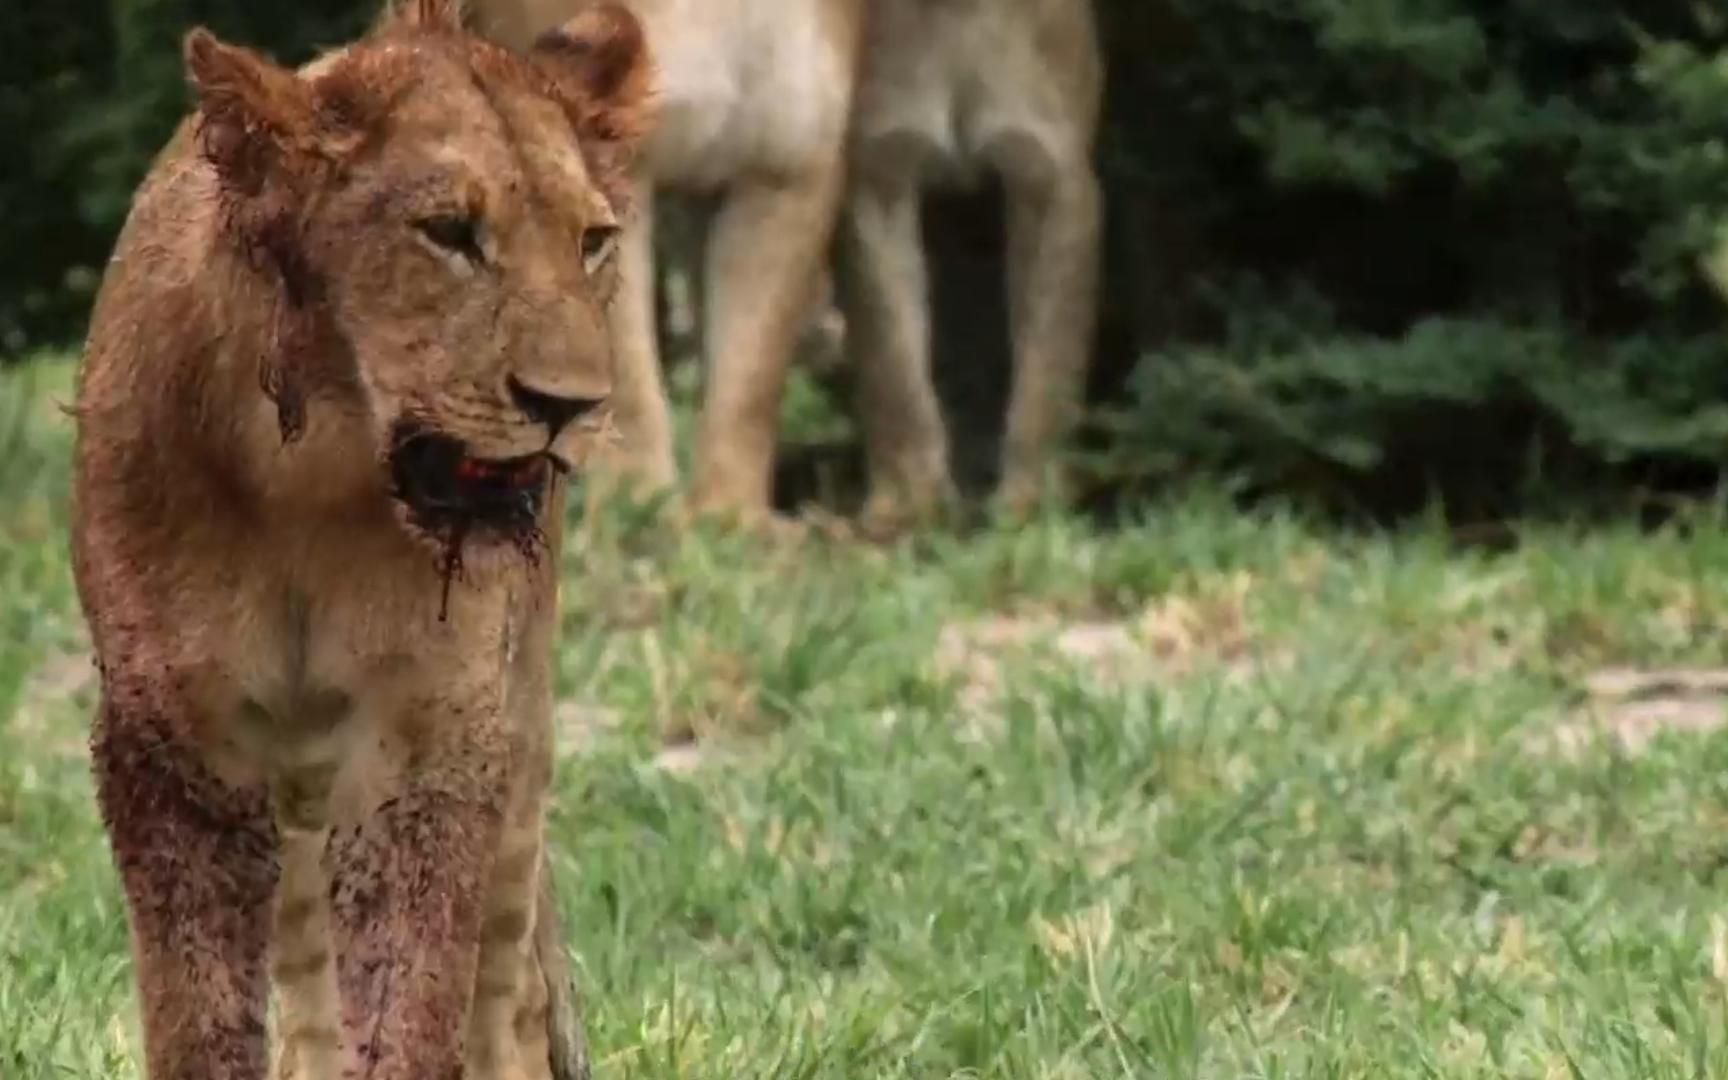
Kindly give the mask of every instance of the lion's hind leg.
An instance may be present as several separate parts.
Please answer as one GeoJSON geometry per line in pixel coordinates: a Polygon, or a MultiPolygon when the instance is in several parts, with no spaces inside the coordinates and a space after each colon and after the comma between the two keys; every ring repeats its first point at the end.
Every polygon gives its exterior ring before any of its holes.
{"type": "Polygon", "coordinates": [[[896,133],[862,141],[854,152],[854,176],[843,219],[836,285],[847,320],[846,346],[851,359],[868,470],[869,495],[861,519],[867,533],[889,533],[934,515],[953,499],[947,432],[931,371],[931,317],[927,266],[921,230],[922,176],[925,161],[942,155],[936,141],[911,133],[896,133]]]}
{"type": "Polygon", "coordinates": [[[283,873],[275,905],[272,973],[277,1005],[275,1077],[279,1080],[319,1080],[340,1075],[340,1013],[335,976],[326,879],[320,860],[326,842],[323,835],[296,831],[283,833],[283,873]]]}
{"type": "Polygon", "coordinates": [[[1095,313],[1100,235],[1101,196],[1082,139],[1040,138],[1028,131],[1003,137],[989,148],[1008,192],[1007,286],[1013,359],[1013,378],[1003,443],[997,504],[1010,514],[1026,514],[1044,500],[1064,498],[1064,471],[1057,458],[1082,409],[1095,313]]]}
{"type": "Polygon", "coordinates": [[[272,804],[281,842],[282,870],[274,902],[271,970],[277,1005],[275,1077],[279,1080],[321,1080],[342,1075],[343,1058],[334,938],[329,901],[329,879],[323,860],[328,845],[330,792],[337,766],[333,756],[316,756],[307,761],[302,753],[278,751],[277,761],[288,760],[273,770],[271,781],[272,804]]]}

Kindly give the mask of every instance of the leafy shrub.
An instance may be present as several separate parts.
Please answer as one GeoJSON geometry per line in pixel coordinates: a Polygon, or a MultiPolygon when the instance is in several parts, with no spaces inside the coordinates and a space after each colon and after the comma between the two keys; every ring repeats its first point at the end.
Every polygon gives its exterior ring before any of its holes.
{"type": "Polygon", "coordinates": [[[189,104],[179,49],[181,36],[199,22],[234,40],[263,48],[283,62],[302,62],[318,47],[347,39],[371,18],[378,5],[370,0],[298,0],[292,4],[197,0],[34,0],[0,5],[0,129],[26,141],[0,159],[0,248],[10,256],[0,263],[0,358],[77,338],[107,253],[129,207],[133,189],[189,104]]]}
{"type": "Polygon", "coordinates": [[[1467,499],[1508,480],[1536,444],[1588,467],[1656,458],[1717,465],[1728,459],[1728,349],[1722,308],[1698,268],[1728,216],[1728,57],[1719,54],[1728,20],[1706,5],[1600,0],[1172,0],[1154,13],[1130,0],[1106,5],[1113,50],[1113,112],[1103,153],[1117,215],[1161,224],[1132,237],[1125,261],[1143,272],[1115,275],[1115,304],[1142,314],[1137,336],[1145,344],[1104,467],[1117,480],[1227,464],[1260,485],[1372,486],[1395,461],[1401,476],[1415,451],[1425,481],[1467,499]]]}

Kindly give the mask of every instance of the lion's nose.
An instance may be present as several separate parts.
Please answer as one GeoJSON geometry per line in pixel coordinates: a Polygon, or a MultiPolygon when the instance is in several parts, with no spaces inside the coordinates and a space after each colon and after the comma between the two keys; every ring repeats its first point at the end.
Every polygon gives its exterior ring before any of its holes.
{"type": "Polygon", "coordinates": [[[567,396],[529,385],[515,376],[510,376],[506,384],[515,403],[527,416],[548,426],[550,437],[555,438],[569,424],[596,409],[604,403],[605,397],[567,396]]]}

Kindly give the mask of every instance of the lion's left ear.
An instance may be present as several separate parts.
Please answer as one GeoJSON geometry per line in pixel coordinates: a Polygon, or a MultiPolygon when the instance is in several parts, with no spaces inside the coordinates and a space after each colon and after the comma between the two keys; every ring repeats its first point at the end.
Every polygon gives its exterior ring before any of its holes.
{"type": "Polygon", "coordinates": [[[183,55],[187,76],[196,96],[200,118],[199,139],[203,155],[211,161],[226,184],[246,194],[255,194],[271,179],[292,173],[315,144],[315,117],[310,91],[295,75],[252,50],[222,42],[203,27],[196,27],[183,38],[183,55]]]}
{"type": "Polygon", "coordinates": [[[552,66],[562,83],[573,90],[582,107],[577,123],[578,136],[589,149],[619,162],[631,156],[650,126],[653,65],[643,26],[630,10],[615,0],[598,0],[560,26],[543,33],[533,46],[533,56],[552,66]]]}

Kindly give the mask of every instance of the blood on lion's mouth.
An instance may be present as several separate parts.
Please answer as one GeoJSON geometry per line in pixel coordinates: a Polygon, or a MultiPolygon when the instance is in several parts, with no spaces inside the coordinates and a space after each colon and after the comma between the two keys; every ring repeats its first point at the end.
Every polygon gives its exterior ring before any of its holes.
{"type": "Polygon", "coordinates": [[[554,471],[563,471],[563,464],[545,451],[506,459],[485,459],[471,456],[462,441],[437,431],[405,423],[393,431],[389,464],[394,496],[406,506],[415,525],[446,539],[457,540],[483,530],[517,541],[538,536],[540,514],[554,471]]]}
{"type": "Polygon", "coordinates": [[[473,457],[460,439],[405,421],[393,429],[388,460],[393,496],[406,508],[411,522],[442,545],[441,571],[443,583],[438,619],[448,618],[451,581],[463,574],[463,548],[470,537],[485,536],[508,542],[529,557],[538,557],[544,541],[539,519],[554,473],[567,471],[561,460],[545,452],[498,460],[473,457]]]}

